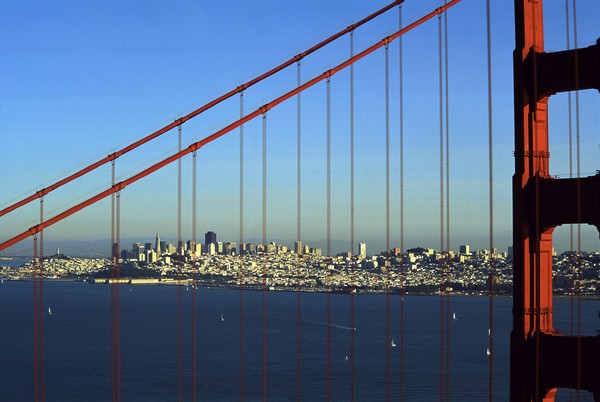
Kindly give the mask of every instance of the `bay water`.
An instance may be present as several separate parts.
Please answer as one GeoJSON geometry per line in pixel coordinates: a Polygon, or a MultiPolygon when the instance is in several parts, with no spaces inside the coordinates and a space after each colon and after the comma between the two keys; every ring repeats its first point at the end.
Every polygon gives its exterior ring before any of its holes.
{"type": "MultiPolygon", "coordinates": [[[[192,400],[192,296],[196,294],[197,389],[199,401],[239,401],[242,393],[244,401],[263,401],[263,384],[270,401],[326,401],[328,389],[334,401],[350,400],[353,365],[355,401],[385,401],[388,385],[391,400],[399,400],[401,385],[407,401],[439,401],[440,385],[440,296],[404,295],[404,334],[400,333],[400,295],[358,294],[354,296],[354,329],[351,324],[351,295],[301,292],[267,292],[203,287],[194,292],[191,288],[172,286],[136,286],[120,285],[121,392],[123,401],[174,401],[178,394],[178,291],[181,298],[181,375],[184,400],[192,400]],[[386,334],[389,301],[389,337],[394,339],[396,347],[388,346],[386,334]],[[263,347],[263,306],[265,314],[265,351],[263,347]],[[404,368],[403,382],[400,375],[401,360],[404,368]],[[329,360],[327,351],[328,335],[330,340],[329,360]],[[328,359],[331,374],[328,386],[328,359]],[[401,359],[401,341],[405,356],[401,359]],[[389,372],[386,362],[389,349],[389,372]]],[[[46,401],[111,401],[111,289],[109,285],[44,281],[44,384],[46,401]]],[[[449,311],[457,316],[450,323],[450,346],[449,361],[450,399],[454,401],[482,401],[488,398],[489,374],[488,337],[489,297],[452,296],[449,311]]],[[[33,282],[5,280],[0,286],[0,401],[33,401],[33,282]]],[[[494,298],[494,394],[496,400],[508,400],[509,378],[509,336],[512,325],[512,299],[508,297],[494,298]]],[[[598,300],[581,300],[582,335],[596,335],[598,300]]],[[[555,300],[554,327],[569,333],[571,300],[555,300]]],[[[568,400],[569,390],[560,390],[557,400],[568,400]]],[[[582,393],[579,400],[593,400],[589,394],[582,393]]]]}

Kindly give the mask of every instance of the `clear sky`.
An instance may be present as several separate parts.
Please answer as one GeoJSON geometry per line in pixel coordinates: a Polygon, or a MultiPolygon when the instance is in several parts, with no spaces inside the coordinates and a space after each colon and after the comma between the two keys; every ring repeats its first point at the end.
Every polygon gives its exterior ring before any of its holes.
{"type": "MultiPolygon", "coordinates": [[[[0,3],[0,130],[0,208],[142,137],[306,49],[387,4],[388,0],[126,1],[7,1],[0,3]]],[[[450,247],[468,243],[475,249],[488,248],[488,153],[485,0],[464,0],[448,12],[450,173],[450,247]]],[[[438,22],[435,18],[404,37],[405,246],[440,246],[438,35],[438,22]]],[[[356,242],[366,241],[371,253],[385,248],[385,119],[384,50],[379,50],[355,66],[355,94],[356,242]]],[[[492,1],[495,245],[502,251],[511,243],[511,177],[513,168],[512,52],[514,47],[512,0],[496,0],[492,1]]],[[[239,241],[239,130],[198,151],[198,237],[213,229],[223,241],[239,241]]],[[[296,100],[270,111],[267,120],[267,239],[291,243],[296,237],[296,100]]],[[[326,100],[324,83],[302,94],[302,241],[325,250],[326,226],[326,100]]],[[[174,239],[177,233],[177,165],[172,166],[122,191],[122,236],[150,242],[158,228],[163,238],[174,239]]],[[[332,178],[332,252],[350,249],[349,72],[336,73],[331,82],[332,178]]],[[[244,238],[248,241],[261,239],[262,132],[260,120],[245,125],[244,168],[244,238]]],[[[399,51],[397,42],[390,45],[390,147],[391,185],[390,246],[399,245],[399,51]]],[[[110,239],[110,203],[108,199],[46,231],[47,241],[110,239]]],[[[586,176],[598,169],[599,100],[597,90],[580,94],[581,172],[586,176]]],[[[45,198],[45,217],[52,216],[111,185],[108,165],[45,198]]],[[[567,95],[550,99],[551,174],[569,176],[567,95]]],[[[123,179],[177,151],[176,130],[116,161],[117,178],[123,179]]],[[[239,97],[234,98],[182,127],[184,146],[213,133],[239,117],[239,97]]],[[[249,112],[296,86],[296,67],[245,92],[244,109],[249,112]]],[[[349,37],[302,61],[302,80],[308,80],[349,57],[349,37]]],[[[545,0],[546,50],[566,49],[565,1],[545,0]]],[[[357,52],[398,30],[398,10],[392,10],[354,33],[354,47],[357,52]]],[[[592,45],[599,35],[600,2],[594,0],[577,1],[579,46],[592,45]]],[[[0,219],[1,241],[38,223],[38,202],[0,219]]],[[[191,238],[191,157],[183,161],[183,238],[191,238]]],[[[441,1],[407,0],[402,12],[406,24],[439,6],[441,1]]],[[[599,249],[597,232],[585,229],[582,246],[586,249],[599,249]]],[[[568,228],[556,229],[556,250],[568,249],[568,228]]],[[[12,251],[31,250],[31,242],[23,242],[12,251]]]]}

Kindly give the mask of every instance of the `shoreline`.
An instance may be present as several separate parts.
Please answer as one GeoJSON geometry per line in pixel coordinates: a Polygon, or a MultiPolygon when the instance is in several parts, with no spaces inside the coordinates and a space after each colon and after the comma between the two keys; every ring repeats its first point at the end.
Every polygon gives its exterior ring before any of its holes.
{"type": "MultiPolygon", "coordinates": [[[[368,289],[359,289],[356,291],[332,289],[334,290],[310,288],[289,288],[271,287],[264,289],[259,286],[235,286],[212,284],[199,284],[197,288],[214,291],[223,290],[282,292],[295,293],[299,292],[308,293],[370,295],[371,294],[386,294],[384,290],[368,289]]],[[[180,284],[175,280],[171,279],[165,280],[160,280],[153,278],[141,278],[138,280],[122,279],[118,285],[141,286],[191,286],[191,279],[182,280],[180,284]]],[[[462,297],[478,297],[489,298],[490,294],[486,294],[477,291],[469,292],[450,292],[444,295],[436,292],[421,292],[408,290],[403,294],[396,291],[387,293],[393,296],[439,296],[462,297]]],[[[110,278],[98,281],[92,282],[86,279],[74,278],[44,278],[42,282],[59,283],[87,283],[91,285],[110,285],[110,278]]],[[[562,300],[577,299],[595,301],[599,300],[599,295],[580,295],[582,296],[554,294],[552,299],[562,300]]],[[[34,278],[22,278],[18,279],[2,278],[6,282],[34,282],[34,278]]],[[[512,298],[513,294],[495,294],[494,298],[512,298]]]]}

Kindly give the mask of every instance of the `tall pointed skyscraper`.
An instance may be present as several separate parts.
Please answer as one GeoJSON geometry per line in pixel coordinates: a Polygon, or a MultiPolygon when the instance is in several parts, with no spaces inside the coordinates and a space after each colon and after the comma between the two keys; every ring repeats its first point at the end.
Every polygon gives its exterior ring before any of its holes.
{"type": "Polygon", "coordinates": [[[160,239],[159,230],[157,230],[155,246],[156,254],[157,252],[157,257],[160,257],[161,255],[160,239]]]}

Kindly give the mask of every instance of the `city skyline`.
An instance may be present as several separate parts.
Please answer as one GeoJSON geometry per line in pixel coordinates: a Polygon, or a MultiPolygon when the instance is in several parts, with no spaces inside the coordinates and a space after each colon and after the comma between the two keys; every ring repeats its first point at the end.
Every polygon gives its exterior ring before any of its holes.
{"type": "MultiPolygon", "coordinates": [[[[102,241],[94,240],[87,242],[66,241],[51,242],[46,249],[45,256],[56,254],[53,250],[62,249],[61,254],[80,257],[110,258],[110,252],[105,251],[105,242],[111,242],[109,238],[102,241]],[[81,247],[82,243],[86,243],[85,247],[81,247]]],[[[158,259],[162,253],[169,254],[176,253],[178,239],[173,237],[160,237],[160,230],[156,230],[156,235],[152,240],[149,236],[130,237],[122,238],[120,242],[120,251],[128,251],[138,245],[144,247],[147,251],[150,244],[150,249],[158,252],[158,259]],[[171,245],[171,253],[167,252],[171,245]],[[157,245],[161,247],[159,252],[157,245]]],[[[386,250],[375,245],[371,245],[367,242],[358,239],[352,253],[351,248],[346,246],[344,241],[332,239],[332,251],[329,256],[333,257],[348,253],[354,256],[378,256],[383,254],[386,250]]],[[[318,255],[328,256],[324,252],[326,244],[326,239],[312,242],[282,239],[267,239],[266,244],[274,244],[286,247],[286,252],[298,253],[296,248],[298,244],[303,248],[308,247],[311,254],[318,249],[318,255]]],[[[414,249],[424,248],[433,250],[437,252],[447,251],[460,254],[471,254],[475,252],[489,252],[488,247],[477,248],[469,244],[462,244],[442,250],[437,249],[430,244],[423,243],[409,246],[401,251],[398,244],[391,244],[390,251],[396,250],[404,252],[414,249]]],[[[196,238],[196,244],[202,246],[201,254],[210,254],[206,249],[207,239],[219,236],[217,231],[209,231],[196,238]]],[[[223,254],[218,249],[228,244],[234,244],[239,250],[239,241],[234,239],[226,239],[215,242],[215,247],[211,254],[223,254]]],[[[19,253],[17,247],[15,252],[0,252],[0,256],[23,256],[28,255],[26,251],[19,253]]],[[[245,240],[244,245],[253,245],[259,247],[262,243],[262,239],[251,238],[245,240]]],[[[181,241],[187,250],[194,241],[190,238],[182,237],[181,241]]],[[[504,249],[494,247],[497,254],[510,253],[511,245],[504,249]]],[[[14,246],[9,250],[15,250],[14,246]]],[[[593,250],[581,250],[585,251],[595,251],[593,250]]]]}
{"type": "MultiPolygon", "coordinates": [[[[12,61],[2,66],[1,132],[12,139],[4,143],[0,174],[1,206],[37,190],[72,171],[107,154],[263,72],[388,3],[331,2],[310,8],[301,3],[267,7],[225,1],[218,4],[154,4],[151,8],[110,2],[88,6],[67,3],[57,6],[4,3],[0,31],[6,39],[0,46],[12,61]],[[306,21],[311,21],[311,30],[300,29],[306,21]],[[225,30],[220,21],[231,21],[225,30]]],[[[487,182],[484,38],[468,33],[484,26],[485,6],[480,2],[466,0],[449,11],[449,102],[452,109],[469,115],[453,114],[450,121],[451,146],[450,153],[450,248],[469,242],[476,248],[488,247],[487,182]]],[[[433,107],[437,98],[437,24],[432,21],[404,38],[405,144],[405,246],[428,244],[439,248],[438,201],[438,121],[433,107]]],[[[385,245],[384,178],[383,51],[356,65],[356,233],[369,244],[385,245]]],[[[499,2],[492,4],[493,77],[495,149],[495,246],[502,250],[511,244],[512,106],[512,30],[512,7],[499,2]]],[[[239,241],[239,138],[236,132],[199,151],[198,234],[219,223],[224,236],[239,241]]],[[[296,175],[295,124],[295,103],[269,113],[267,237],[277,239],[296,238],[296,175]]],[[[325,243],[325,88],[321,85],[302,97],[302,238],[325,243]]],[[[166,237],[176,237],[176,166],[172,166],[122,191],[122,237],[135,237],[160,225],[166,237]]],[[[332,76],[332,142],[335,155],[332,162],[332,241],[350,243],[349,158],[345,150],[348,133],[348,71],[332,76]]],[[[260,158],[261,154],[260,124],[253,122],[245,126],[244,238],[261,238],[260,158]]],[[[110,234],[110,203],[109,199],[44,232],[46,242],[106,239],[110,234]]],[[[398,48],[396,42],[390,46],[392,100],[391,243],[399,243],[398,140],[398,48]]],[[[110,185],[109,166],[45,198],[45,216],[51,216],[110,185]]],[[[597,141],[588,134],[598,132],[598,94],[587,91],[581,93],[582,175],[592,174],[598,167],[597,141]]],[[[130,157],[117,160],[117,180],[126,178],[176,150],[175,132],[130,157]]],[[[239,102],[236,98],[199,120],[183,125],[184,146],[215,131],[239,116],[239,102]]],[[[245,92],[245,111],[251,111],[297,84],[293,67],[288,78],[245,92]]],[[[302,60],[303,81],[348,58],[348,42],[343,41],[331,51],[302,60]]],[[[397,13],[392,11],[354,34],[357,51],[397,29],[397,13]]],[[[565,49],[563,6],[546,3],[546,49],[565,49]]],[[[552,149],[566,149],[566,95],[552,98],[553,119],[550,123],[552,149]]],[[[39,206],[33,204],[22,211],[0,218],[5,238],[36,224],[39,206]]],[[[190,238],[191,159],[183,160],[184,234],[190,238]]],[[[578,37],[580,47],[596,41],[594,19],[580,19],[578,37]]],[[[565,151],[552,151],[551,173],[565,176],[570,172],[565,151]]],[[[438,4],[433,1],[428,4],[404,5],[404,22],[410,22],[438,4]]],[[[597,233],[585,226],[582,249],[597,249],[597,233]]],[[[558,228],[555,235],[557,251],[569,248],[568,228],[558,228]]],[[[580,15],[598,15],[598,4],[592,1],[579,3],[580,15]]],[[[32,249],[29,241],[21,243],[20,250],[32,249]]]]}

